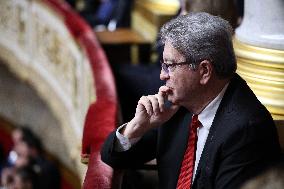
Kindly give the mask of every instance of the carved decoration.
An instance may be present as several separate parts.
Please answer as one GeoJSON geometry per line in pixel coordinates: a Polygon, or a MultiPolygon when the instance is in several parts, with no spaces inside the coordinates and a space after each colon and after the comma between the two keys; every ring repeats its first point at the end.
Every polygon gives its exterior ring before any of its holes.
{"type": "MultiPolygon", "coordinates": [[[[63,139],[67,146],[70,154],[77,154],[77,160],[80,156],[80,151],[79,147],[81,142],[82,130],[87,109],[94,99],[94,82],[88,60],[85,54],[72,37],[60,17],[40,1],[32,0],[0,0],[0,57],[18,77],[29,82],[36,89],[38,93],[46,102],[59,121],[63,131],[63,139]]],[[[81,167],[79,161],[77,167],[81,167]]]]}

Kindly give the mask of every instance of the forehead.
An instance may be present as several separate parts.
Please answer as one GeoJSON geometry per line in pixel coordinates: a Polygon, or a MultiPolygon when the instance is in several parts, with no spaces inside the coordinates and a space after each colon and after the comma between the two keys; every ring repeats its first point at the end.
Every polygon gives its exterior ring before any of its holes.
{"type": "Polygon", "coordinates": [[[169,41],[166,41],[165,44],[164,48],[163,55],[164,60],[175,60],[184,61],[185,59],[185,57],[176,49],[175,49],[169,41]]]}

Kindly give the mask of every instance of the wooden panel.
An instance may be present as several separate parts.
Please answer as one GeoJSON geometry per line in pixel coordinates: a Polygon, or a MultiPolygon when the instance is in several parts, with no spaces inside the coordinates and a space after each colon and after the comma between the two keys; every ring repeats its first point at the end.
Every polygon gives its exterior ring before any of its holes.
{"type": "Polygon", "coordinates": [[[98,39],[105,51],[109,61],[111,64],[122,63],[134,63],[149,62],[150,57],[151,43],[141,35],[137,32],[131,29],[118,29],[114,31],[99,31],[95,33],[98,39]]]}
{"type": "Polygon", "coordinates": [[[129,29],[118,29],[114,31],[107,31],[109,30],[104,31],[100,31],[96,32],[96,35],[101,44],[105,45],[112,44],[110,45],[123,44],[145,44],[149,43],[146,39],[137,32],[133,30],[129,29]]]}

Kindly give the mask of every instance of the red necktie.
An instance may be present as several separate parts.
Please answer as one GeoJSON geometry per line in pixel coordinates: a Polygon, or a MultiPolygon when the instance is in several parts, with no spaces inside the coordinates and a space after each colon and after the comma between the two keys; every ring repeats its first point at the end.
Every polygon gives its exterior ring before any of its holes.
{"type": "Polygon", "coordinates": [[[193,176],[194,167],[195,161],[195,155],[197,143],[197,129],[200,125],[200,123],[198,120],[198,116],[196,115],[195,114],[192,118],[192,120],[190,126],[190,131],[188,141],[187,148],[185,152],[181,168],[179,176],[177,185],[177,189],[190,189],[193,176]]]}

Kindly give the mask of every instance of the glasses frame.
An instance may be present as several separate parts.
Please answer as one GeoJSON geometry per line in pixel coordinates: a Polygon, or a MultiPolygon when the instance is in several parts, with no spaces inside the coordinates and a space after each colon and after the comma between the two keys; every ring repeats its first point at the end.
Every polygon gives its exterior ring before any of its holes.
{"type": "Polygon", "coordinates": [[[190,69],[195,70],[197,65],[193,63],[191,63],[187,61],[175,63],[168,64],[162,61],[160,61],[162,70],[167,74],[171,73],[170,72],[169,68],[171,67],[173,68],[177,66],[185,65],[189,65],[190,69]]]}

